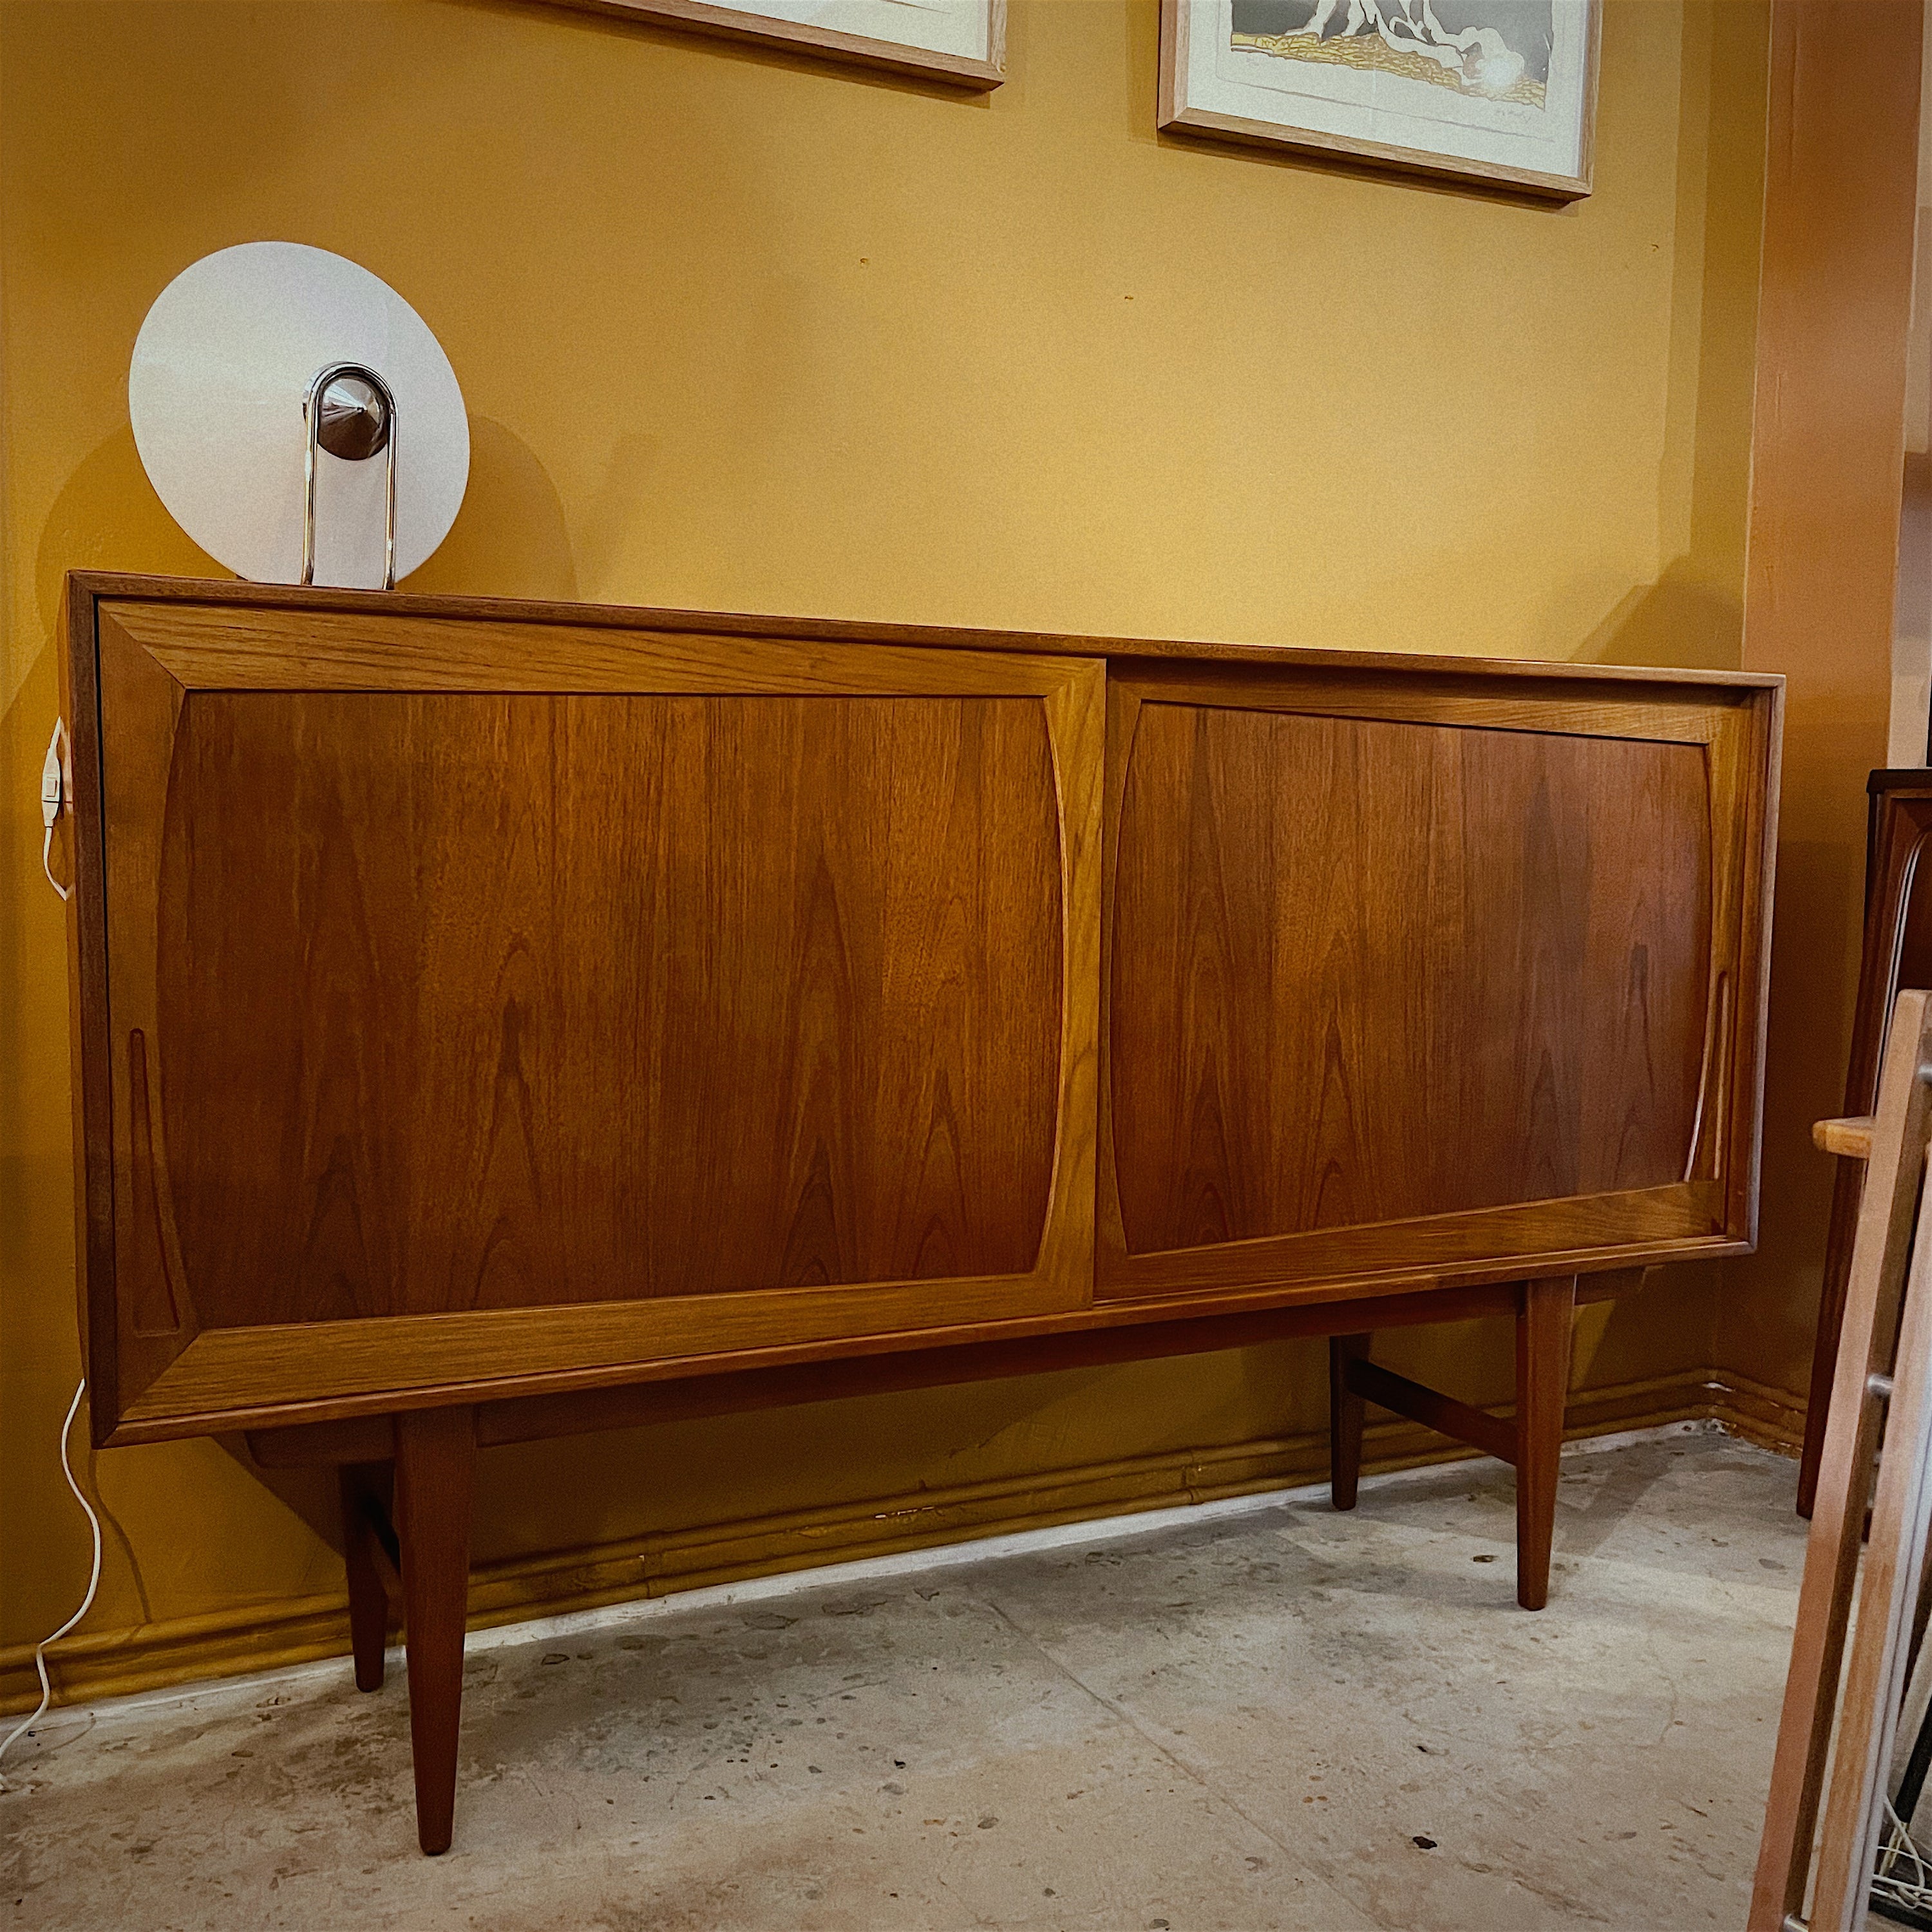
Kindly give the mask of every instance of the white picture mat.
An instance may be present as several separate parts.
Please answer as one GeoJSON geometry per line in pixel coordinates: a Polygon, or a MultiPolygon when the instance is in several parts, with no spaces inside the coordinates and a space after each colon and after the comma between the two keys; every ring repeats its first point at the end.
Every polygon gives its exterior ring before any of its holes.
{"type": "Polygon", "coordinates": [[[740,0],[712,0],[712,4],[754,21],[762,18],[982,62],[991,58],[991,0],[759,0],[757,4],[740,4],[740,0]]]}
{"type": "Polygon", "coordinates": [[[1558,176],[1580,174],[1582,160],[1590,16],[1588,0],[1552,0],[1554,38],[1544,109],[1484,99],[1449,88],[1393,74],[1291,58],[1232,46],[1232,0],[1174,0],[1178,9],[1176,106],[1345,139],[1558,176]]]}

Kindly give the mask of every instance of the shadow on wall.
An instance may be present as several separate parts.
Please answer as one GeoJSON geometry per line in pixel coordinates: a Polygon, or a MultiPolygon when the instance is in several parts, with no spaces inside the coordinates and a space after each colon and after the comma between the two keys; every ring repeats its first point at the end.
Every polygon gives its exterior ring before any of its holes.
{"type": "Polygon", "coordinates": [[[1573,652],[1573,659],[1580,662],[1708,670],[1736,670],[1742,663],[1742,608],[1738,596],[1718,590],[1700,576],[1688,558],[1679,556],[1652,584],[1634,586],[1573,652]]]}
{"type": "MultiPolygon", "coordinates": [[[[737,1574],[862,1556],[874,1548],[991,1534],[1096,1514],[1089,1492],[1096,1485],[1112,1500],[1105,1514],[1180,1502],[1171,1465],[1198,1454],[1210,1490],[1247,1454],[1264,1460],[1289,1442],[1252,1435],[1251,1415],[1273,1409],[1285,1438],[1322,1426],[1326,1385],[1325,1344],[1275,1344],[1210,1357],[1067,1371],[752,1411],[503,1446],[489,1450],[476,1499],[474,1556],[481,1568],[566,1554],[595,1564],[643,1539],[658,1546],[632,1579],[640,1596],[651,1580],[687,1588],[716,1568],[737,1574]],[[1157,1494],[1135,1480],[1143,1463],[1168,1468],[1157,1494]],[[855,1520],[874,1532],[854,1536],[855,1520]]],[[[221,1438],[221,1448],[332,1548],[341,1547],[334,1482],[324,1472],[256,1470],[239,1436],[221,1438]]],[[[1508,1336],[1491,1350],[1508,1394],[1508,1336]]]]}
{"type": "MultiPolygon", "coordinates": [[[[340,1556],[344,1549],[338,1483],[333,1470],[323,1468],[263,1468],[249,1453],[245,1435],[234,1433],[214,1437],[211,1441],[255,1482],[271,1492],[290,1514],[301,1520],[316,1536],[340,1556]]],[[[130,1546],[127,1551],[130,1564],[135,1561],[130,1546]]]]}
{"type": "Polygon", "coordinates": [[[130,427],[124,424],[94,450],[73,472],[53,502],[41,534],[35,562],[36,603],[48,645],[57,638],[64,574],[70,570],[142,572],[203,577],[230,575],[190,540],[171,518],[146,476],[130,427]]]}
{"type": "Polygon", "coordinates": [[[469,483],[461,508],[445,542],[405,584],[413,592],[573,601],[579,596],[578,572],[561,499],[548,472],[529,446],[500,421],[473,414],[470,418],[471,459],[469,483]]]}

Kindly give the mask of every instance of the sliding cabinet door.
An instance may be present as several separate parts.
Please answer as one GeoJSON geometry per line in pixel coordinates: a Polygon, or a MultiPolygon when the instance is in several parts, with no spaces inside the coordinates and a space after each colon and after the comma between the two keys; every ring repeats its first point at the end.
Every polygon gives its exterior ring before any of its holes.
{"type": "Polygon", "coordinates": [[[83,782],[98,785],[99,886],[106,992],[86,1075],[111,1088],[111,1134],[90,1147],[90,1322],[101,1414],[121,1438],[632,1377],[641,1365],[950,1328],[1080,1306],[1090,1298],[1103,670],[1082,660],[336,611],[106,602],[98,620],[98,734],[79,734],[83,782]]]}
{"type": "Polygon", "coordinates": [[[1625,1265],[1668,1254],[1725,1252],[1752,1238],[1777,692],[1760,686],[1457,672],[1157,665],[1118,674],[1111,693],[1100,1285],[1110,1298],[1288,1285],[1322,1292],[1625,1265]]]}

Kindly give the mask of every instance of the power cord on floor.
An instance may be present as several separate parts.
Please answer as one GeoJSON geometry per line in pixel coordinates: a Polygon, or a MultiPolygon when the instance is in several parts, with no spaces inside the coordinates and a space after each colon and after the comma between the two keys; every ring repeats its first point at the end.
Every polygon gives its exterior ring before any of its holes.
{"type": "MultiPolygon", "coordinates": [[[[0,1766],[16,1739],[31,1732],[48,1709],[51,1701],[51,1686],[45,1655],[49,1647],[70,1633],[82,1620],[94,1602],[100,1578],[102,1559],[102,1532],[99,1518],[76,1480],[69,1458],[68,1443],[72,1426],[86,1392],[86,1383],[84,1375],[76,1388],[60,1434],[60,1460],[68,1485],[90,1522],[92,1541],[92,1570],[86,1594],[79,1607],[67,1621],[35,1647],[34,1660],[40,1687],[40,1700],[34,1712],[0,1741],[0,1766]]],[[[4,1775],[0,1775],[0,1792],[8,1789],[4,1775]]]]}

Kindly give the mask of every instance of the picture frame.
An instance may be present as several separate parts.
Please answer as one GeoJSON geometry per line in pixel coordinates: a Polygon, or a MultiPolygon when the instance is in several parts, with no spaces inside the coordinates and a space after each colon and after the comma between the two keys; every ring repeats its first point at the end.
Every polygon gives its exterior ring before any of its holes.
{"type": "Polygon", "coordinates": [[[989,92],[1005,78],[1005,0],[550,0],[550,4],[698,33],[745,41],[923,79],[970,92],[989,92]]]}
{"type": "Polygon", "coordinates": [[[1158,124],[1161,128],[1444,178],[1477,180],[1561,200],[1590,194],[1602,0],[1162,0],[1158,124]]]}

